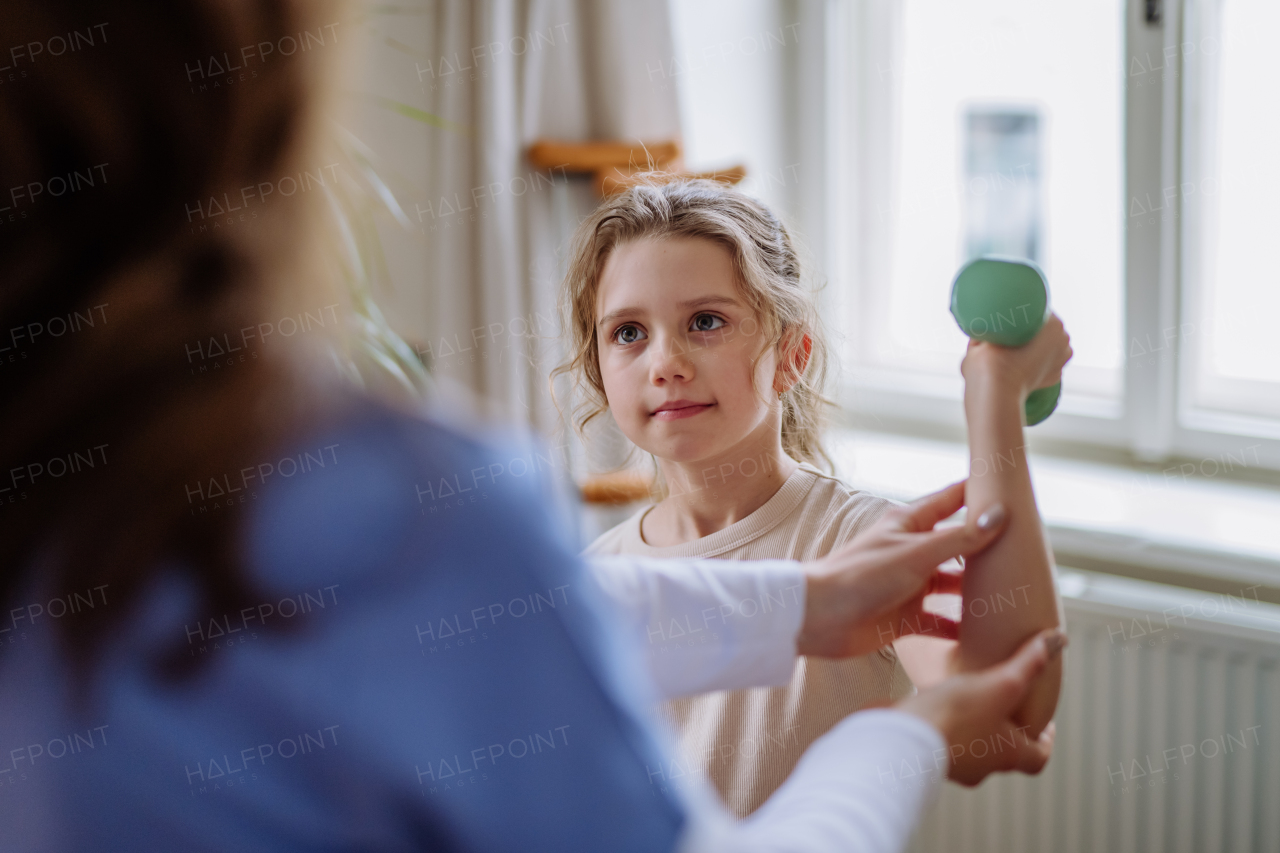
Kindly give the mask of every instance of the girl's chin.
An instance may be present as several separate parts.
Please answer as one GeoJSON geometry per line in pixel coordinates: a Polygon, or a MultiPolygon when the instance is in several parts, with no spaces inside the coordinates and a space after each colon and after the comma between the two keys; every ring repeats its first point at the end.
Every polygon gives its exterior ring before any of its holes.
{"type": "Polygon", "coordinates": [[[705,426],[693,424],[696,419],[651,425],[659,428],[655,430],[647,430],[639,436],[641,441],[631,440],[641,449],[664,461],[676,464],[695,466],[714,460],[722,461],[724,456],[743,444],[749,437],[736,430],[732,432],[709,425],[705,426]]]}
{"type": "Polygon", "coordinates": [[[641,448],[663,461],[684,465],[695,465],[707,459],[717,458],[730,448],[719,443],[721,442],[705,441],[680,441],[652,442],[650,446],[641,448]]]}

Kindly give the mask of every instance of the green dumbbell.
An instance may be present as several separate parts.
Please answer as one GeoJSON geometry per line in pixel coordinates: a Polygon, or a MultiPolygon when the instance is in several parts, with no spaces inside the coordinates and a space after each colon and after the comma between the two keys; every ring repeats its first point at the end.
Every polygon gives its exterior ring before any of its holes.
{"type": "MultiPolygon", "coordinates": [[[[1036,264],[1028,260],[996,255],[986,255],[969,262],[960,269],[952,286],[950,310],[962,331],[972,339],[1009,347],[1023,346],[1034,338],[1051,315],[1047,282],[1043,273],[1036,264]]],[[[1055,410],[1061,390],[1060,383],[1030,392],[1025,404],[1025,422],[1029,427],[1044,420],[1055,410]]]]}

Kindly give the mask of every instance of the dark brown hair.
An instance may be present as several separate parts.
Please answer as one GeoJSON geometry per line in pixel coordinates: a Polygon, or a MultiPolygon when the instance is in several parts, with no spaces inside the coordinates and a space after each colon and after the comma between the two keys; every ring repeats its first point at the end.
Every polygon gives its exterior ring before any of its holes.
{"type": "Polygon", "coordinates": [[[0,344],[10,348],[0,372],[0,478],[0,597],[8,608],[29,585],[57,594],[107,585],[109,606],[62,621],[66,635],[81,652],[115,619],[162,559],[170,558],[194,577],[208,607],[221,609],[247,600],[247,580],[239,565],[239,512],[192,519],[185,495],[187,484],[256,462],[287,436],[310,404],[281,357],[265,357],[248,366],[192,376],[188,352],[193,343],[259,323],[276,307],[273,283],[289,273],[306,217],[280,196],[260,203],[251,227],[191,215],[192,208],[296,171],[313,121],[322,50],[264,59],[241,48],[308,32],[332,20],[336,5],[302,0],[190,0],[164,3],[9,0],[0,21],[0,45],[15,45],[0,93],[0,187],[11,210],[0,212],[0,344]]]}

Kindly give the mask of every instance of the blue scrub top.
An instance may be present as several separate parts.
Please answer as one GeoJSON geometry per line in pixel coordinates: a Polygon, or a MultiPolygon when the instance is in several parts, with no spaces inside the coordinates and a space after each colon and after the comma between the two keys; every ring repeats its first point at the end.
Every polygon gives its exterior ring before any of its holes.
{"type": "Polygon", "coordinates": [[[127,609],[111,588],[30,592],[0,617],[0,850],[254,851],[305,850],[556,850],[660,851],[672,849],[685,818],[680,804],[650,782],[665,754],[648,723],[649,690],[634,652],[611,628],[599,593],[566,540],[546,485],[546,468],[557,463],[544,448],[489,446],[443,427],[366,406],[361,414],[297,440],[286,455],[193,485],[174,499],[193,515],[248,512],[248,561],[258,593],[251,606],[224,613],[196,607],[189,582],[169,571],[127,609]],[[118,622],[101,646],[90,689],[76,693],[54,627],[91,609],[118,607],[118,622]],[[174,681],[158,663],[163,654],[177,654],[197,665],[192,676],[174,681]]]}

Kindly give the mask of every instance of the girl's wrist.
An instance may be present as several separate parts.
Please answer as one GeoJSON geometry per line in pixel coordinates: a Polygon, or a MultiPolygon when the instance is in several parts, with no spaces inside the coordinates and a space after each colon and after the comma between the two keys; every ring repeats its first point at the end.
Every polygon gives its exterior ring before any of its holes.
{"type": "Polygon", "coordinates": [[[967,409],[974,405],[996,405],[1011,403],[1021,406],[1025,403],[1027,392],[1014,379],[985,372],[978,372],[972,377],[966,377],[964,395],[964,401],[967,409]]]}

